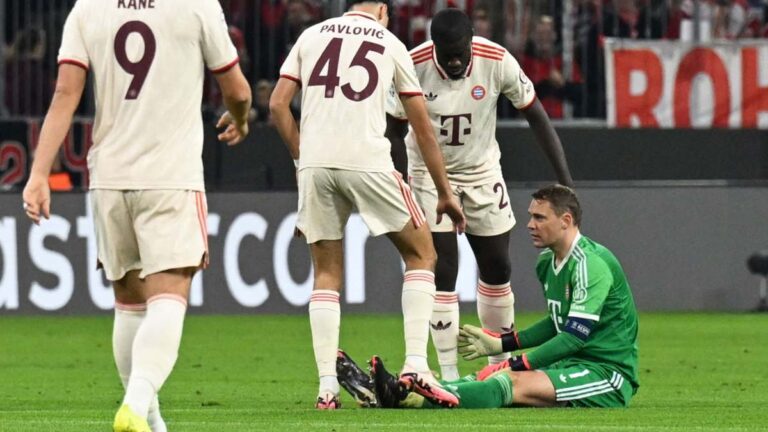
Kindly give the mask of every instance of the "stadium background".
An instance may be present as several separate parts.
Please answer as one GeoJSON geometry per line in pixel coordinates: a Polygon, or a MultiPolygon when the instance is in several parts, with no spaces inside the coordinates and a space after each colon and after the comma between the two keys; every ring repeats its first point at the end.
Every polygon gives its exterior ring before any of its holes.
{"type": "MultiPolygon", "coordinates": [[[[747,271],[744,260],[754,251],[768,248],[768,131],[768,50],[765,2],[752,0],[573,0],[569,1],[395,0],[396,12],[390,28],[411,48],[425,39],[431,14],[449,4],[463,8],[471,14],[477,33],[504,45],[521,61],[554,120],[585,207],[584,232],[611,248],[624,263],[641,311],[686,310],[745,311],[756,306],[758,279],[747,271]],[[656,106],[636,107],[637,99],[625,98],[654,88],[649,74],[637,84],[633,70],[622,81],[615,49],[636,47],[656,54],[665,72],[676,81],[672,90],[656,83],[664,95],[656,106]],[[669,51],[689,53],[700,46],[722,57],[732,98],[721,116],[716,75],[694,70],[688,83],[669,59],[669,51]],[[667,123],[681,111],[675,98],[681,82],[692,89],[687,124],[667,123]],[[746,62],[731,70],[751,50],[758,54],[755,76],[746,76],[746,62]],[[755,111],[753,125],[744,113],[755,111]]],[[[267,102],[281,61],[304,27],[342,12],[343,1],[287,0],[223,0],[232,35],[253,90],[257,117],[248,140],[232,150],[216,142],[213,122],[222,107],[215,85],[207,81],[203,114],[206,121],[205,166],[211,216],[209,222],[214,267],[197,278],[191,301],[193,312],[304,313],[310,290],[311,272],[306,246],[291,237],[295,205],[295,179],[291,161],[270,123],[267,102]]],[[[87,175],[85,157],[90,144],[93,103],[90,87],[55,168],[60,192],[53,197],[54,218],[35,228],[22,215],[20,193],[27,176],[40,127],[55,81],[55,59],[64,20],[74,0],[0,0],[0,184],[0,314],[54,313],[63,314],[92,313],[112,309],[112,296],[107,284],[94,268],[95,252],[87,206],[87,175]]],[[[500,99],[498,139],[502,147],[502,163],[518,225],[513,234],[513,281],[520,310],[541,310],[540,295],[531,269],[536,255],[524,230],[529,193],[537,186],[553,180],[553,174],[524,122],[504,98],[500,99]]],[[[399,312],[399,262],[385,239],[369,239],[356,218],[348,230],[346,311],[399,312]]],[[[474,298],[475,271],[465,243],[458,289],[467,308],[474,298]]]]}

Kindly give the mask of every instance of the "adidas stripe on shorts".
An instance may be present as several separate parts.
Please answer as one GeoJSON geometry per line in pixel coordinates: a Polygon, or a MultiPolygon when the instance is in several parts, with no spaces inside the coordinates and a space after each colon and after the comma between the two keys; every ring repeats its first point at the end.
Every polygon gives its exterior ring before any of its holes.
{"type": "Polygon", "coordinates": [[[569,362],[565,365],[561,362],[552,368],[543,369],[553,384],[556,392],[556,400],[575,407],[602,407],[607,408],[628,406],[633,393],[632,385],[619,373],[595,363],[583,362],[579,363],[569,362]]]}

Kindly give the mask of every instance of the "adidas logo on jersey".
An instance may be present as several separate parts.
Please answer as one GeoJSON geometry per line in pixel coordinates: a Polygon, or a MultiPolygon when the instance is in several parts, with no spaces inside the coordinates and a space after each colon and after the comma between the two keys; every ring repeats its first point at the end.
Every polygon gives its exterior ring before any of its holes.
{"type": "Polygon", "coordinates": [[[439,96],[435,94],[434,95],[431,91],[430,93],[425,93],[424,96],[427,100],[428,101],[433,101],[439,96]]]}
{"type": "Polygon", "coordinates": [[[443,323],[442,321],[438,321],[436,324],[432,323],[430,323],[431,327],[436,331],[445,330],[451,327],[452,323],[453,322],[448,322],[444,324],[443,323]]]}

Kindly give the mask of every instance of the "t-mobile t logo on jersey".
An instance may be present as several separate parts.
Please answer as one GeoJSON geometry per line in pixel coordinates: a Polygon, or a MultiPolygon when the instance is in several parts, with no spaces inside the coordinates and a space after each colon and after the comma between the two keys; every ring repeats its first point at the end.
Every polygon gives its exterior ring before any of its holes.
{"type": "Polygon", "coordinates": [[[465,144],[459,140],[463,136],[469,135],[471,132],[471,127],[461,128],[462,119],[466,119],[469,127],[471,124],[472,115],[468,113],[469,114],[461,114],[444,116],[440,116],[441,126],[446,126],[447,120],[452,120],[452,124],[451,131],[441,128],[440,133],[441,136],[448,136],[451,140],[445,145],[454,146],[459,146],[465,144]]]}

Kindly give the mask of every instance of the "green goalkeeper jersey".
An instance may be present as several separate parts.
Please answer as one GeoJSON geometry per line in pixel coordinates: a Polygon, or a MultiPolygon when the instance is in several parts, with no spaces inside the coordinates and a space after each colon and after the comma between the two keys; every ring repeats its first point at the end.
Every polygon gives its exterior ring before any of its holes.
{"type": "Polygon", "coordinates": [[[548,249],[540,254],[536,268],[538,278],[542,284],[551,321],[557,334],[567,332],[582,340],[583,346],[567,358],[571,361],[584,361],[598,363],[614,369],[631,382],[633,388],[637,388],[638,349],[637,345],[638,327],[638,317],[632,294],[622,267],[611,251],[580,233],[575,240],[571,250],[563,261],[556,266],[553,251],[548,249]]]}

